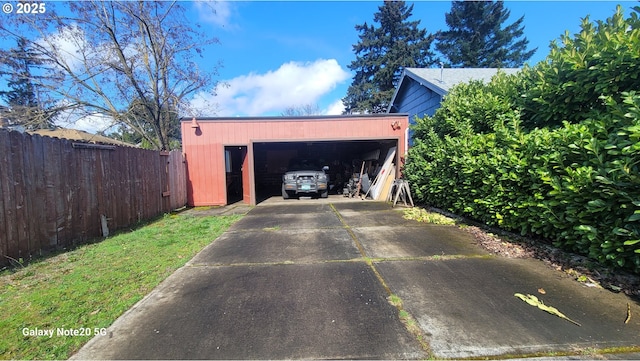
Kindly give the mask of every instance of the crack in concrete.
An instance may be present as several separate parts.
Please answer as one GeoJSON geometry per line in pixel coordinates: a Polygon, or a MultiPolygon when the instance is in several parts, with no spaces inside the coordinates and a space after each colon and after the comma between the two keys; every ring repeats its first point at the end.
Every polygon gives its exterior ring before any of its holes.
{"type": "MultiPolygon", "coordinates": [[[[389,303],[395,307],[398,312],[398,316],[408,333],[414,337],[416,341],[429,357],[426,358],[431,359],[435,357],[428,342],[425,333],[419,326],[414,316],[402,307],[402,303],[389,303]]],[[[361,254],[364,261],[365,261],[376,277],[381,285],[386,291],[388,300],[394,295],[387,283],[375,266],[372,258],[368,257],[366,251],[356,235],[348,224],[344,220],[339,212],[332,203],[330,207],[336,215],[347,231],[361,254]]]]}

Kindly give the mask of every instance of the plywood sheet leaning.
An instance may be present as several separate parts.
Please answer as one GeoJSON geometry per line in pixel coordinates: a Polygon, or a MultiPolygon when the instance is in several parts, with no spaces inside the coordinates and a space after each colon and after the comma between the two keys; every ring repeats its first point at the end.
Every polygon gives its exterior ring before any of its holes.
{"type": "Polygon", "coordinates": [[[389,148],[389,150],[382,167],[380,171],[376,177],[370,189],[371,197],[376,200],[379,199],[384,183],[384,180],[391,170],[392,165],[395,158],[396,151],[396,147],[389,148]]]}
{"type": "Polygon", "coordinates": [[[384,181],[382,184],[382,188],[380,193],[377,199],[375,200],[380,200],[385,201],[389,199],[390,198],[391,190],[393,184],[395,179],[396,169],[395,165],[392,165],[390,171],[384,179],[384,181]]]}

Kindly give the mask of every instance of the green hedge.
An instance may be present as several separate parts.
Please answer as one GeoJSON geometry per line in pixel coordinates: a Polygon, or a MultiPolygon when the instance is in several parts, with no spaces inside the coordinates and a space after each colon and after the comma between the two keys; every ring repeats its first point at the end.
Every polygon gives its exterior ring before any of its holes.
{"type": "Polygon", "coordinates": [[[422,201],[508,230],[517,231],[524,235],[537,235],[554,241],[557,246],[592,257],[602,263],[622,267],[640,273],[640,97],[634,93],[627,93],[621,105],[611,101],[608,106],[611,110],[598,119],[589,119],[578,124],[565,123],[563,127],[554,130],[540,129],[523,133],[517,119],[498,124],[492,133],[442,138],[433,132],[416,141],[410,151],[404,173],[412,185],[415,196],[422,201]]]}
{"type": "Polygon", "coordinates": [[[640,30],[637,6],[629,19],[624,19],[620,7],[612,18],[595,26],[585,21],[582,32],[573,40],[563,37],[564,47],[556,47],[546,61],[515,76],[498,75],[488,85],[475,82],[454,87],[434,116],[417,119],[414,128],[414,146],[410,149],[404,172],[417,199],[429,204],[525,235],[538,235],[565,249],[586,255],[602,263],[640,273],[640,67],[628,59],[637,59],[640,30]],[[613,48],[618,50],[617,73],[598,65],[601,58],[609,59],[613,48]],[[579,58],[589,65],[588,72],[566,60],[579,58]],[[553,94],[563,94],[562,103],[550,103],[553,94]],[[533,107],[536,103],[541,108],[542,118],[534,115],[533,107]],[[557,83],[558,78],[575,80],[569,85],[557,83]],[[598,99],[594,102],[584,104],[585,99],[598,99]],[[589,39],[589,46],[581,47],[589,39]]]}
{"type": "Polygon", "coordinates": [[[617,102],[621,101],[621,93],[625,91],[638,90],[640,67],[640,21],[638,17],[639,7],[634,7],[629,17],[625,19],[623,10],[619,5],[617,11],[605,21],[590,22],[588,16],[583,19],[580,32],[571,36],[568,32],[562,35],[559,43],[555,41],[551,43],[550,52],[546,59],[532,67],[526,67],[522,73],[525,90],[515,100],[522,112],[523,125],[529,129],[546,126],[561,126],[563,121],[580,122],[607,108],[600,95],[612,96],[617,102]]]}

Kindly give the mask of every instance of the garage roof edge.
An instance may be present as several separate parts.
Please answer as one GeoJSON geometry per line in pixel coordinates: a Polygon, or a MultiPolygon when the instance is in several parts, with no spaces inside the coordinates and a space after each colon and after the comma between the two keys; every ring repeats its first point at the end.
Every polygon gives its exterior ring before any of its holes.
{"type": "MultiPolygon", "coordinates": [[[[377,113],[373,114],[362,114],[340,115],[291,116],[260,116],[238,117],[194,117],[198,121],[277,121],[302,121],[325,120],[345,120],[357,118],[387,118],[409,116],[407,113],[377,113]]],[[[192,121],[193,117],[183,117],[179,120],[182,122],[192,121]]]]}

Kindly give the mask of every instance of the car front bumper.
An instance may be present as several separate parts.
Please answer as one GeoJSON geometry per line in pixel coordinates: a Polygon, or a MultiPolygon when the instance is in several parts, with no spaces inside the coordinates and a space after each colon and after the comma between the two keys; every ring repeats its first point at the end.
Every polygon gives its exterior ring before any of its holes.
{"type": "Polygon", "coordinates": [[[297,193],[314,193],[326,191],[328,188],[328,184],[325,182],[288,182],[284,184],[284,190],[297,193]]]}

